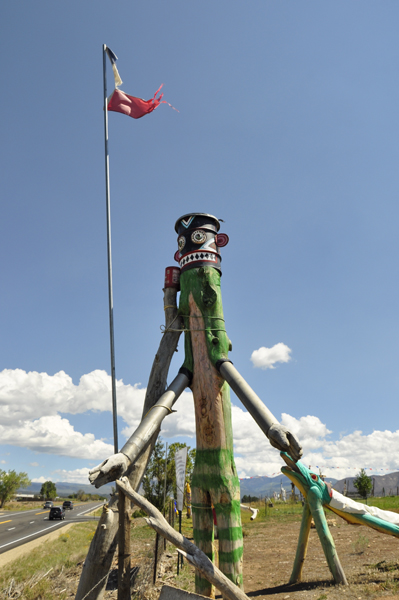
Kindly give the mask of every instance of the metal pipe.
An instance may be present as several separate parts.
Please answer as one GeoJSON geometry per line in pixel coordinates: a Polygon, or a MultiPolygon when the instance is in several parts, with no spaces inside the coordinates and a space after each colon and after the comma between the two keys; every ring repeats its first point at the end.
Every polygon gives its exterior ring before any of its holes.
{"type": "Polygon", "coordinates": [[[113,307],[112,272],[111,228],[110,191],[109,168],[108,128],[107,88],[106,73],[106,46],[104,43],[103,48],[103,85],[104,107],[104,133],[105,155],[106,202],[107,228],[107,247],[108,269],[108,288],[109,310],[110,343],[111,365],[112,401],[113,423],[114,449],[115,455],[118,451],[117,409],[116,386],[115,361],[114,336],[113,307]]]}
{"type": "Polygon", "coordinates": [[[271,412],[230,362],[225,361],[220,364],[219,369],[222,376],[227,382],[248,411],[265,434],[267,436],[270,428],[272,424],[278,424],[278,421],[271,412]]]}
{"type": "Polygon", "coordinates": [[[126,455],[132,463],[135,461],[146,446],[154,433],[161,424],[164,418],[172,412],[172,408],[174,404],[183,391],[189,386],[190,382],[189,378],[184,373],[179,373],[159,399],[155,405],[151,408],[131,437],[122,448],[120,452],[126,455]]]}

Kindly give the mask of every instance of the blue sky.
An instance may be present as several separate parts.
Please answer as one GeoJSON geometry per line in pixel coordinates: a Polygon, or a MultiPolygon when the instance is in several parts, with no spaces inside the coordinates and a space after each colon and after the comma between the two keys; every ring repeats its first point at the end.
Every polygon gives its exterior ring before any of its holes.
{"type": "MultiPolygon", "coordinates": [[[[274,414],[298,434],[305,448],[305,463],[322,466],[331,476],[355,474],[361,466],[377,471],[398,470],[399,428],[397,421],[399,310],[398,259],[399,49],[397,41],[398,5],[394,2],[297,2],[257,1],[109,3],[23,1],[2,6],[2,217],[1,221],[2,293],[0,364],[0,468],[27,471],[34,480],[86,481],[87,469],[107,457],[112,444],[107,276],[102,89],[102,44],[107,43],[117,55],[124,92],[149,99],[163,82],[165,97],[180,113],[164,105],[139,121],[111,112],[109,122],[116,372],[118,384],[120,446],[137,424],[150,369],[160,338],[163,319],[162,290],[165,266],[174,265],[176,218],[191,211],[208,212],[224,220],[221,228],[231,239],[223,250],[222,290],[227,330],[233,344],[232,361],[274,414]]],[[[270,447],[236,398],[232,396],[237,465],[241,476],[266,475],[278,471],[282,463],[277,451],[270,447]]],[[[182,440],[195,446],[192,402],[188,392],[177,406],[179,412],[161,432],[167,442],[182,440]]],[[[183,361],[182,343],[169,374],[172,379],[183,361]]],[[[114,79],[108,64],[108,88],[111,93],[114,79]]]]}

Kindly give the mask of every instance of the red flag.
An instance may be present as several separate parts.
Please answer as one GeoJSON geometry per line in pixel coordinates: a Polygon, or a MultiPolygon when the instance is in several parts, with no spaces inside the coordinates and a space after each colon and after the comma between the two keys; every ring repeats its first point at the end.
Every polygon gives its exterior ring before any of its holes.
{"type": "Polygon", "coordinates": [[[110,98],[108,105],[108,110],[111,111],[119,112],[136,119],[140,118],[154,110],[158,107],[160,103],[168,103],[162,99],[163,93],[157,98],[156,96],[162,87],[162,84],[152,99],[146,100],[128,95],[116,88],[110,98]]]}

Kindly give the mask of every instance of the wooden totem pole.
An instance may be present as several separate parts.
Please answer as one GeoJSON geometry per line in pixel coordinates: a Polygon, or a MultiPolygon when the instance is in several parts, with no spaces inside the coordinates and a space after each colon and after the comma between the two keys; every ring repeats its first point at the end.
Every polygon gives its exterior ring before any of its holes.
{"type": "MultiPolygon", "coordinates": [[[[296,462],[302,454],[301,446],[293,434],[282,426],[241,376],[228,358],[231,343],[226,333],[220,289],[221,269],[220,248],[228,244],[228,235],[219,233],[220,223],[216,217],[203,213],[191,213],[178,219],[175,226],[178,237],[178,250],[175,255],[180,267],[180,293],[179,313],[185,335],[185,360],[178,374],[144,418],[137,429],[119,452],[106,460],[90,472],[90,481],[97,487],[130,473],[163,420],[186,387],[191,387],[194,398],[197,439],[195,464],[192,481],[192,503],[194,538],[196,544],[212,561],[213,557],[213,506],[215,510],[219,537],[219,567],[223,574],[239,588],[243,588],[243,547],[240,512],[240,490],[233,454],[233,439],[231,419],[230,386],[265,434],[273,446],[288,453],[296,462]]],[[[212,597],[214,590],[208,580],[196,574],[196,592],[212,597]]],[[[166,331],[173,331],[172,323],[166,331]]]]}
{"type": "MultiPolygon", "coordinates": [[[[196,457],[192,480],[192,504],[194,543],[213,561],[213,519],[212,504],[215,508],[219,540],[219,568],[238,588],[243,586],[242,566],[243,560],[243,546],[240,509],[240,488],[233,455],[233,439],[231,417],[230,390],[217,368],[218,363],[227,359],[231,343],[225,330],[220,285],[221,274],[219,248],[228,242],[227,235],[218,234],[219,221],[208,215],[197,214],[181,217],[176,224],[179,249],[177,255],[181,269],[180,280],[181,290],[179,312],[184,321],[185,335],[185,359],[181,370],[189,376],[194,399],[196,426],[196,457]]],[[[212,587],[206,579],[196,574],[196,592],[209,596],[213,593],[212,587]]]]}

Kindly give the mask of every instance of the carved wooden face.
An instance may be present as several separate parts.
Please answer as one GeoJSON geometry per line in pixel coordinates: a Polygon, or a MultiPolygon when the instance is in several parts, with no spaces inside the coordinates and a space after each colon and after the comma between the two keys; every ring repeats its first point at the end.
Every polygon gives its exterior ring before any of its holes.
{"type": "Polygon", "coordinates": [[[175,260],[178,262],[182,272],[190,268],[197,268],[201,266],[212,266],[220,271],[221,255],[220,257],[219,248],[225,246],[228,242],[228,235],[217,233],[220,227],[219,221],[213,216],[201,213],[195,213],[190,215],[186,215],[180,218],[176,223],[175,228],[178,234],[178,249],[175,255],[175,260]]]}

